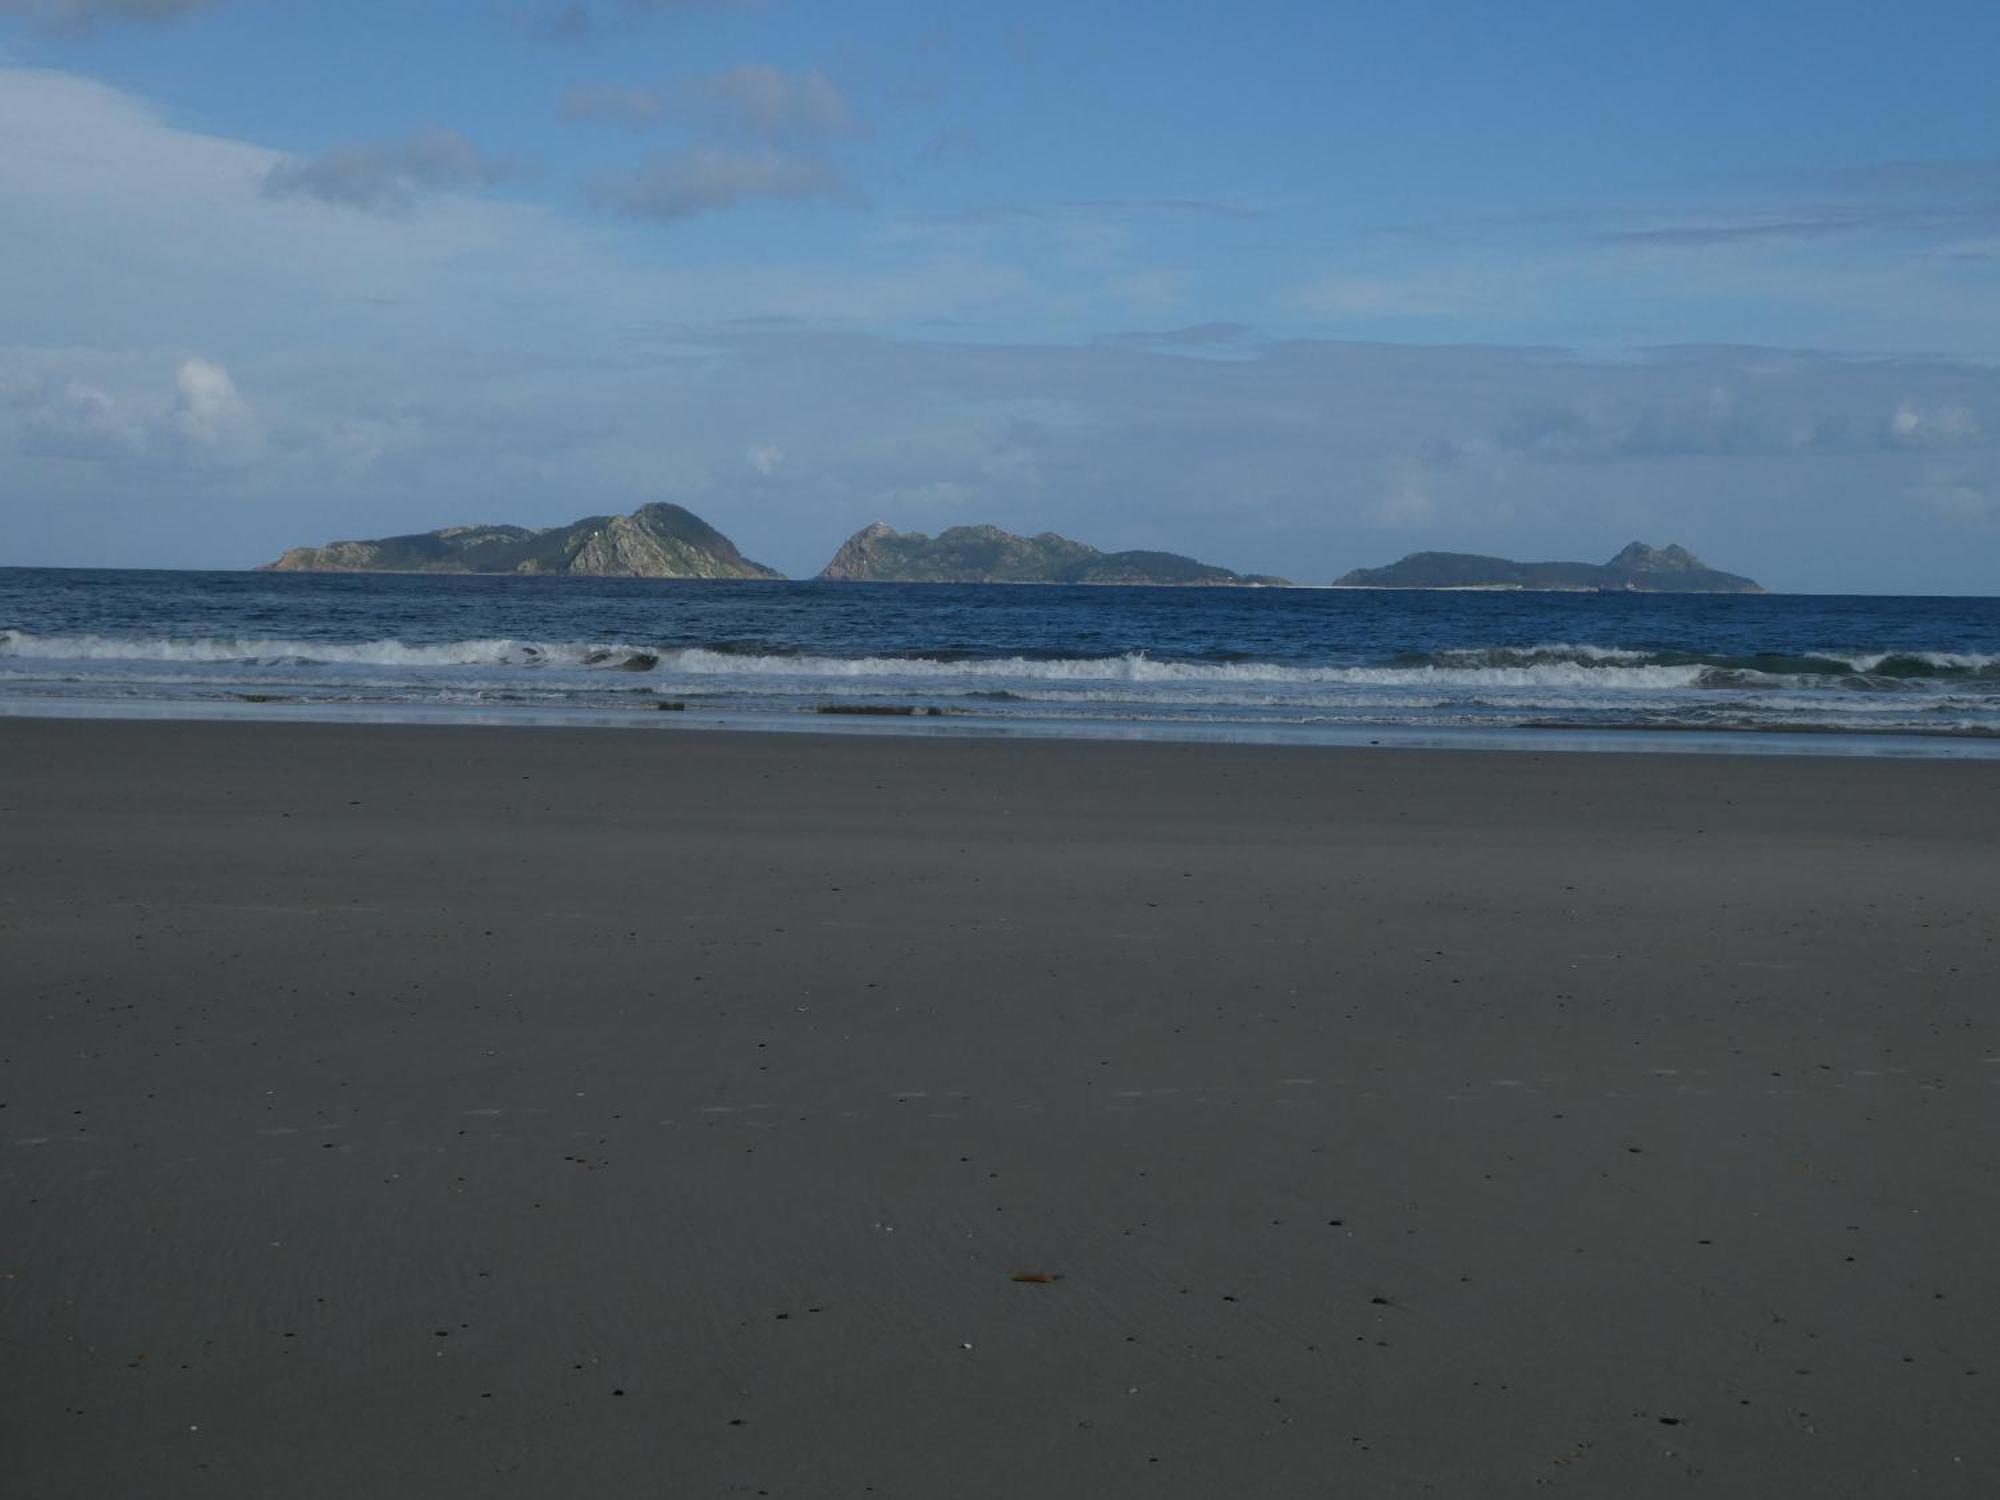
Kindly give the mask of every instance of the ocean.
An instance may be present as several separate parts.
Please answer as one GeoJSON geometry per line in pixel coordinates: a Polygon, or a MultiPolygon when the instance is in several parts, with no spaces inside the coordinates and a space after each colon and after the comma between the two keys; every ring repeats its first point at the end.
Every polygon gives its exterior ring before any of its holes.
{"type": "Polygon", "coordinates": [[[602,723],[1358,742],[1799,750],[2000,757],[2000,598],[1757,596],[703,582],[565,578],[0,569],[0,714],[448,719],[483,722],[602,723]]]}

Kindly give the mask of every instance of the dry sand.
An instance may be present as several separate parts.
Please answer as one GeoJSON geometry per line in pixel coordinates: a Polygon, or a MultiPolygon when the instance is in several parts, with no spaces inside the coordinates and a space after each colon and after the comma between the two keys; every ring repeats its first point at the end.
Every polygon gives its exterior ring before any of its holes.
{"type": "Polygon", "coordinates": [[[9,722],[0,727],[0,1490],[11,1496],[620,1496],[1989,1495],[2000,1491],[1999,765],[387,727],[9,722]]]}

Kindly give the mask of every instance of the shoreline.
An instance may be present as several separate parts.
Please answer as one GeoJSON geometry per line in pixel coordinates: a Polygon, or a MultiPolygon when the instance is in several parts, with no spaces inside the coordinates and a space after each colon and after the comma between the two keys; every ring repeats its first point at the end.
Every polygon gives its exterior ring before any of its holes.
{"type": "Polygon", "coordinates": [[[9,1211],[0,1217],[0,1450],[22,1494],[543,1496],[558,1493],[1180,1497],[1355,1494],[1985,1496],[2000,1480],[1989,1355],[2000,1327],[1987,1250],[1997,1239],[1992,851],[2000,845],[2000,774],[1975,762],[1398,750],[784,734],[447,733],[434,726],[0,719],[0,1170],[9,1211]]]}
{"type": "Polygon", "coordinates": [[[1461,726],[1264,723],[1240,720],[1054,718],[981,716],[900,705],[866,708],[803,705],[791,710],[715,710],[687,698],[683,709],[660,713],[653,704],[627,709],[432,706],[412,704],[313,703],[279,695],[246,694],[228,701],[0,698],[0,723],[12,720],[171,723],[243,722],[379,725],[393,724],[498,728],[853,735],[928,738],[1399,749],[1880,759],[2000,760],[2000,736],[1953,730],[1873,731],[1830,726],[1602,725],[1549,721],[1508,726],[1461,726]]]}

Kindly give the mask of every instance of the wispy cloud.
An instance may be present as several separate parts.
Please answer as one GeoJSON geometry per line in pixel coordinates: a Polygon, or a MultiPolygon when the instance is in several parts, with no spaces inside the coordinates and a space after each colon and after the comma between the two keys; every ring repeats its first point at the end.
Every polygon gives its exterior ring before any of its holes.
{"type": "Polygon", "coordinates": [[[1417,263],[1401,269],[1342,269],[1306,281],[1282,293],[1282,304],[1290,313],[1333,324],[1362,324],[1395,321],[1434,322],[1475,317],[1517,317],[1544,304],[1574,258],[1554,257],[1516,257],[1492,262],[1471,258],[1429,264],[1417,263]]]}
{"type": "Polygon", "coordinates": [[[768,66],[751,65],[739,67],[698,81],[691,90],[690,109],[714,130],[773,144],[822,141],[858,133],[859,126],[844,96],[824,74],[814,69],[791,74],[768,66]]]}
{"type": "Polygon", "coordinates": [[[1168,329],[1123,331],[1101,336],[1095,342],[1102,347],[1212,359],[1240,359],[1256,357],[1270,342],[1248,325],[1225,322],[1213,322],[1168,329]]]}
{"type": "Polygon", "coordinates": [[[284,161],[272,167],[263,180],[263,193],[274,198],[307,197],[334,204],[376,212],[403,212],[425,193],[488,187],[514,174],[514,165],[486,156],[462,134],[445,128],[429,128],[398,141],[341,145],[310,159],[284,161]]]}
{"type": "Polygon", "coordinates": [[[1877,195],[1926,195],[1972,193],[2000,195],[2000,157],[1887,161],[1833,168],[1819,175],[1825,180],[1845,188],[1877,195]]]}
{"type": "Polygon", "coordinates": [[[561,96],[561,109],[565,117],[574,121],[603,121],[634,130],[649,130],[663,121],[667,111],[667,101],[659,90],[599,83],[571,85],[561,96]]]}
{"type": "Polygon", "coordinates": [[[1264,217],[1265,209],[1235,201],[1186,198],[1135,198],[1131,199],[1083,199],[979,206],[943,213],[913,216],[903,221],[912,227],[983,228],[1019,223],[1050,223],[1089,218],[1109,220],[1136,219],[1155,216],[1226,220],[1250,220],[1264,217]]]}
{"type": "Polygon", "coordinates": [[[1985,527],[2000,519],[2000,483],[1989,477],[1983,480],[1963,475],[1931,475],[1905,491],[1906,500],[1959,527],[1985,527]]]}
{"type": "Polygon", "coordinates": [[[535,34],[545,40],[562,43],[577,43],[587,39],[595,32],[595,17],[589,7],[580,0],[572,0],[568,3],[547,13],[534,25],[535,34]]]}
{"type": "Polygon", "coordinates": [[[841,172],[821,158],[770,150],[745,151],[700,147],[658,157],[631,174],[601,179],[592,190],[598,201],[629,217],[672,222],[733,207],[748,200],[795,200],[835,198],[848,191],[841,172]]]}
{"type": "Polygon", "coordinates": [[[597,83],[576,84],[565,91],[560,104],[569,120],[606,122],[644,131],[671,121],[691,126],[704,137],[777,146],[817,145],[861,133],[860,123],[841,91],[820,71],[787,72],[767,66],[748,65],[663,88],[597,83]]]}
{"type": "Polygon", "coordinates": [[[692,127],[694,145],[656,156],[635,171],[598,179],[589,189],[595,201],[627,217],[670,223],[730,209],[751,201],[801,201],[856,197],[844,170],[826,149],[841,138],[859,134],[862,128],[841,93],[825,75],[815,70],[791,73],[765,66],[744,66],[663,89],[605,84],[571,86],[562,97],[563,114],[574,120],[603,121],[643,132],[673,121],[692,127]]]}
{"type": "Polygon", "coordinates": [[[1140,316],[1169,316],[1186,309],[1194,281],[1191,274],[1183,270],[1167,267],[1150,267],[1114,276],[1109,280],[1110,291],[1125,303],[1131,313],[1140,316]]]}
{"type": "Polygon", "coordinates": [[[1929,203],[1829,205],[1815,208],[1688,215],[1680,220],[1641,227],[1600,230],[1589,237],[1601,244],[1661,247],[1698,247],[1795,242],[1888,233],[1942,236],[2000,228],[2000,200],[1956,205],[1929,203]]]}
{"type": "Polygon", "coordinates": [[[119,21],[154,22],[178,19],[216,4],[219,0],[0,0],[0,16],[19,15],[54,28],[86,28],[100,21],[119,21]]]}
{"type": "Polygon", "coordinates": [[[919,154],[918,161],[927,166],[935,166],[953,162],[971,162],[980,160],[986,156],[986,146],[973,131],[963,126],[951,126],[936,130],[919,154]]]}

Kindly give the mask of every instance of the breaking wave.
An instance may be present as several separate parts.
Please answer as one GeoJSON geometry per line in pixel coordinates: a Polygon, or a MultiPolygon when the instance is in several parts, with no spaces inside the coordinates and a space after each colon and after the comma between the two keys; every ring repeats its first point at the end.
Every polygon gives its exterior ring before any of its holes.
{"type": "Polygon", "coordinates": [[[1021,646],[912,648],[899,642],[845,655],[812,645],[721,633],[698,643],[627,638],[543,640],[496,634],[446,640],[328,640],[272,635],[120,635],[0,629],[0,696],[182,702],[238,699],[258,703],[490,705],[632,710],[670,701],[734,712],[796,711],[822,703],[923,704],[974,717],[1235,722],[1683,728],[1847,729],[1866,732],[1986,734],[2000,729],[2000,655],[1964,652],[1830,650],[1712,653],[1568,642],[1410,651],[1341,649],[1295,637],[1275,641],[1267,653],[1217,648],[1174,654],[1127,650],[1088,654],[1021,646]]]}
{"type": "Polygon", "coordinates": [[[1399,661],[1450,667],[1529,667],[1552,664],[1572,664],[1582,666],[1697,666],[1710,672],[1777,677],[1882,677],[1903,680],[1940,679],[2000,681],[2000,654],[1929,652],[1872,653],[1827,651],[1800,653],[1765,652],[1735,655],[1639,650],[1571,644],[1553,644],[1519,648],[1461,648],[1401,657],[1399,661]]]}
{"type": "Polygon", "coordinates": [[[496,666],[534,666],[557,662],[578,665],[597,652],[621,650],[636,654],[641,648],[591,645],[546,645],[509,639],[477,639],[417,645],[392,639],[353,643],[234,637],[186,637],[125,638],[91,634],[39,636],[16,630],[0,631],[0,657],[53,661],[130,661],[274,665],[353,664],[404,667],[496,666]]]}
{"type": "Polygon", "coordinates": [[[963,648],[853,656],[816,655],[779,645],[733,640],[695,646],[644,645],[627,642],[543,642],[493,637],[420,644],[391,639],[347,643],[292,639],[232,637],[123,638],[100,635],[42,635],[0,629],[0,660],[51,662],[146,662],[266,667],[365,666],[421,670],[472,667],[525,669],[616,669],[714,677],[890,677],[910,680],[1003,678],[1018,681],[1243,684],[1331,684],[1524,688],[1540,686],[1646,690],[1784,685],[1865,688],[1929,682],[2000,684],[2000,655],[1919,652],[1710,655],[1561,643],[1526,647],[1462,648],[1395,655],[1386,662],[1302,665],[1243,659],[1242,652],[1187,659],[1133,652],[1096,656],[979,653],[963,648]]]}

